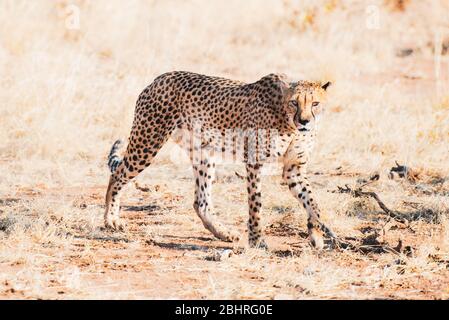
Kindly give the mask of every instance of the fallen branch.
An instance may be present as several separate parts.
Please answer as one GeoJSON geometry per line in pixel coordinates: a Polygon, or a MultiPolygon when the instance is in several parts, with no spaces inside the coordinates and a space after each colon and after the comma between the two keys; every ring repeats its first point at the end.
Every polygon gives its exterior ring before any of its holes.
{"type": "Polygon", "coordinates": [[[391,247],[388,243],[381,243],[377,241],[377,234],[374,238],[374,241],[369,241],[368,242],[369,238],[363,239],[361,244],[355,244],[344,240],[338,237],[329,229],[325,226],[322,227],[325,231],[326,235],[330,238],[332,246],[337,248],[342,249],[350,250],[365,254],[372,253],[391,253],[396,255],[400,255],[401,251],[402,243],[401,241],[396,248],[391,247]]]}
{"type": "Polygon", "coordinates": [[[338,190],[336,190],[340,193],[347,193],[352,195],[355,197],[370,197],[374,199],[378,204],[381,209],[390,217],[399,222],[408,225],[408,221],[401,216],[403,215],[399,213],[389,209],[385,204],[379,197],[375,192],[372,192],[362,191],[361,187],[357,189],[354,189],[350,188],[346,183],[345,188],[338,186],[338,190]]]}

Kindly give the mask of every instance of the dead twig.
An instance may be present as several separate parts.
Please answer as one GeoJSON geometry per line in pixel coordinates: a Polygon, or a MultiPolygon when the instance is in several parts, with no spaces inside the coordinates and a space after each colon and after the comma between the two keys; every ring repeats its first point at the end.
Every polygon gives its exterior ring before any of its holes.
{"type": "Polygon", "coordinates": [[[159,185],[155,185],[151,187],[151,186],[146,185],[142,185],[136,181],[134,181],[134,185],[137,190],[144,192],[149,192],[153,190],[156,192],[158,192],[160,190],[160,186],[159,185]]]}
{"type": "Polygon", "coordinates": [[[367,179],[358,179],[357,181],[357,185],[359,189],[363,188],[363,187],[373,183],[379,180],[380,179],[380,175],[378,172],[374,172],[374,173],[370,175],[367,179]]]}
{"type": "Polygon", "coordinates": [[[332,171],[325,172],[321,171],[317,171],[310,174],[316,175],[331,176],[341,176],[354,177],[359,176],[362,174],[359,172],[353,172],[343,171],[343,167],[339,166],[332,171]]]}
{"type": "Polygon", "coordinates": [[[134,183],[136,189],[143,192],[148,192],[152,189],[151,188],[147,186],[144,186],[140,185],[136,180],[134,183]]]}
{"type": "Polygon", "coordinates": [[[243,175],[236,171],[235,170],[235,174],[238,178],[243,180],[246,179],[246,176],[243,175]]]}

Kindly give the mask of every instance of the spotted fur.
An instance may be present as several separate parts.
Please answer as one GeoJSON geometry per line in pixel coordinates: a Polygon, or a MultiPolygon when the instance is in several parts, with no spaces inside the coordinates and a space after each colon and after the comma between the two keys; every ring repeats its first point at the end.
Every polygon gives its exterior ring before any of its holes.
{"type": "Polygon", "coordinates": [[[306,176],[306,169],[316,132],[316,121],[329,84],[305,81],[288,83],[283,75],[270,74],[253,83],[247,83],[186,72],[170,72],[157,77],[140,95],[136,104],[134,120],[127,148],[122,161],[116,154],[118,147],[117,141],[113,146],[108,161],[112,173],[110,179],[106,197],[105,226],[115,229],[122,229],[119,217],[119,202],[121,190],[132,179],[145,169],[170,137],[186,149],[193,164],[195,187],[193,207],[206,229],[218,238],[227,241],[238,240],[238,234],[225,228],[213,218],[212,185],[218,153],[228,152],[234,159],[246,163],[249,216],[248,229],[249,246],[267,247],[263,237],[263,225],[261,221],[261,172],[264,163],[271,161],[282,161],[284,165],[283,176],[293,194],[302,204],[308,215],[308,229],[312,244],[322,248],[323,225],[320,221],[320,211],[306,176]],[[229,138],[228,132],[237,129],[238,133],[229,138]],[[237,150],[240,146],[243,151],[241,155],[237,150]]]}

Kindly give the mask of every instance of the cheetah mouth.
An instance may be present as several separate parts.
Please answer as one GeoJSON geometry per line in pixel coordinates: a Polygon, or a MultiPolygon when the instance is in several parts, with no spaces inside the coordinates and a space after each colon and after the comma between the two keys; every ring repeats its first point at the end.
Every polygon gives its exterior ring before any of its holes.
{"type": "Polygon", "coordinates": [[[297,126],[298,131],[303,132],[307,132],[312,130],[312,128],[304,126],[297,126]]]}

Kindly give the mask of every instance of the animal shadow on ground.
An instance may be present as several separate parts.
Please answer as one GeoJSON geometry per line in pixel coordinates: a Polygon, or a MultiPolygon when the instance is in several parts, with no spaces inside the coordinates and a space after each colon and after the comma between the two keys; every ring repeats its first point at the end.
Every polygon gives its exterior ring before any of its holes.
{"type": "Polygon", "coordinates": [[[146,211],[150,213],[152,213],[161,209],[161,207],[157,205],[124,205],[121,207],[123,211],[125,211],[130,212],[128,211],[141,212],[146,211]]]}
{"type": "MultiPolygon", "coordinates": [[[[215,245],[194,244],[175,242],[162,242],[154,240],[147,240],[146,243],[152,245],[157,246],[161,248],[177,250],[186,251],[197,251],[208,252],[215,249],[231,250],[234,249],[230,246],[220,246],[219,248],[215,245]]],[[[206,240],[209,241],[211,240],[206,240]]]]}

